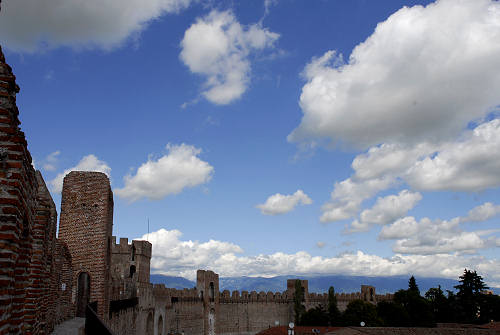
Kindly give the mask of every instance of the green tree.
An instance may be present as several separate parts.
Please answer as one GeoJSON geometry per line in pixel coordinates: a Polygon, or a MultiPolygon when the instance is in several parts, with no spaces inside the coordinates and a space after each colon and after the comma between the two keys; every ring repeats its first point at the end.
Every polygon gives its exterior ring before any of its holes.
{"type": "Polygon", "coordinates": [[[492,321],[490,320],[496,321],[500,321],[500,296],[492,294],[482,294],[480,300],[479,304],[480,310],[480,320],[479,318],[480,323],[486,323],[492,321]]]}
{"type": "Polygon", "coordinates": [[[411,276],[409,280],[408,289],[409,292],[412,292],[416,294],[420,295],[420,291],[415,279],[414,276],[411,276]]]}
{"type": "Polygon", "coordinates": [[[408,314],[405,308],[400,304],[394,302],[388,301],[379,301],[376,307],[378,316],[381,320],[383,325],[389,327],[407,327],[410,323],[410,319],[408,314]]]}
{"type": "Polygon", "coordinates": [[[343,321],[344,325],[349,326],[359,326],[361,322],[364,322],[366,326],[372,327],[375,326],[380,326],[382,323],[377,314],[377,309],[373,304],[359,300],[355,300],[350,302],[347,307],[343,314],[343,321]]]}
{"type": "Polygon", "coordinates": [[[430,304],[425,298],[421,296],[414,277],[412,276],[409,281],[409,286],[407,290],[400,290],[395,293],[394,298],[394,302],[401,305],[404,308],[410,319],[409,324],[410,326],[425,327],[432,327],[434,324],[434,318],[430,304]]]}
{"type": "Polygon", "coordinates": [[[295,286],[294,299],[293,297],[294,303],[294,313],[295,323],[300,326],[301,317],[303,313],[304,315],[305,309],[305,308],[303,304],[304,298],[304,289],[302,286],[301,281],[297,279],[295,282],[295,286]]]}
{"type": "Polygon", "coordinates": [[[462,317],[465,322],[474,322],[478,321],[478,317],[480,304],[481,292],[488,288],[483,282],[483,278],[474,271],[465,269],[463,275],[459,277],[459,284],[454,287],[458,290],[457,295],[457,299],[462,311],[462,317]]]}
{"type": "Polygon", "coordinates": [[[340,325],[341,321],[341,314],[337,306],[337,300],[335,295],[335,291],[333,286],[330,286],[328,292],[328,319],[331,326],[338,325],[340,325]]]}
{"type": "Polygon", "coordinates": [[[313,308],[308,310],[309,311],[304,312],[300,318],[300,325],[303,326],[328,326],[329,320],[328,314],[327,311],[323,308],[324,307],[320,305],[318,306],[313,308]]]}
{"type": "Polygon", "coordinates": [[[430,304],[432,312],[433,312],[436,322],[452,322],[453,316],[454,315],[450,315],[450,306],[448,300],[444,294],[442,290],[440,285],[436,288],[431,288],[425,293],[425,297],[430,304]]]}

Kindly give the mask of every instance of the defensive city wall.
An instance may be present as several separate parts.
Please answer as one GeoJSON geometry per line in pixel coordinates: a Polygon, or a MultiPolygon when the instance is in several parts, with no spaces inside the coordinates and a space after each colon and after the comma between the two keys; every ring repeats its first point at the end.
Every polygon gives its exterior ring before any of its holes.
{"type": "MultiPolygon", "coordinates": [[[[0,334],[50,334],[56,325],[75,316],[84,316],[91,311],[115,334],[127,335],[140,334],[154,335],[175,334],[195,335],[236,334],[253,334],[277,324],[284,325],[293,320],[293,295],[295,291],[295,280],[289,280],[285,292],[275,292],[219,291],[219,276],[211,271],[198,270],[196,287],[182,290],[168,288],[163,285],[154,285],[149,282],[152,245],[147,241],[129,241],[123,238],[118,241],[112,236],[113,218],[113,195],[108,178],[104,173],[73,171],[66,175],[63,184],[59,233],[56,238],[57,214],[54,203],[40,172],[34,169],[24,133],[20,131],[16,95],[19,91],[15,78],[0,49],[0,294],[0,334]]],[[[362,286],[359,293],[337,295],[338,307],[343,310],[351,300],[361,299],[373,303],[393,297],[376,295],[374,286],[362,286]]],[[[309,293],[307,281],[302,281],[306,309],[327,305],[327,294],[309,293]]]]}

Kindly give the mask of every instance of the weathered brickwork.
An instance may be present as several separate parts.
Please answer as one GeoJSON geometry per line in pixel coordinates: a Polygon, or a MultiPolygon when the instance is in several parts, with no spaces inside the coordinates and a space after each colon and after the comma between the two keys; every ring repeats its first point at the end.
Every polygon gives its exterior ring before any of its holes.
{"type": "Polygon", "coordinates": [[[32,309],[27,303],[26,291],[30,283],[30,261],[32,253],[33,234],[32,234],[35,217],[37,182],[35,176],[35,171],[31,164],[31,159],[24,133],[19,128],[18,110],[16,104],[16,94],[19,90],[10,66],[5,63],[4,56],[0,48],[0,183],[1,187],[0,200],[0,220],[1,224],[0,237],[0,242],[2,253],[0,257],[0,319],[0,334],[30,332],[29,326],[25,321],[27,309],[32,309]]]}
{"type": "Polygon", "coordinates": [[[87,172],[73,171],[65,176],[63,183],[60,221],[59,230],[59,238],[66,243],[72,256],[73,276],[73,301],[76,305],[77,313],[81,314],[85,304],[81,304],[83,284],[84,276],[88,276],[90,281],[90,302],[97,302],[97,312],[100,318],[107,319],[109,304],[111,252],[111,242],[113,219],[113,197],[108,177],[104,174],[99,172],[87,172]]]}
{"type": "Polygon", "coordinates": [[[111,296],[111,300],[127,299],[129,298],[136,297],[137,283],[149,284],[150,276],[150,263],[152,246],[150,242],[134,240],[130,245],[127,238],[120,238],[120,243],[116,245],[116,237],[113,235],[111,246],[111,279],[112,283],[111,296]]]}
{"type": "Polygon", "coordinates": [[[33,238],[32,247],[32,255],[30,263],[30,279],[29,286],[26,292],[26,301],[27,309],[25,319],[33,333],[38,333],[43,329],[52,328],[55,322],[55,291],[51,290],[51,279],[50,275],[53,270],[53,260],[56,241],[57,215],[54,203],[43,179],[41,173],[37,170],[36,177],[38,187],[36,197],[35,219],[32,228],[32,234],[33,238]]]}
{"type": "Polygon", "coordinates": [[[40,173],[34,170],[24,133],[19,129],[18,109],[16,105],[16,95],[19,90],[11,69],[6,62],[0,46],[0,251],[0,334],[49,334],[56,323],[70,316],[64,311],[58,310],[58,306],[63,306],[69,301],[69,297],[59,293],[62,277],[56,275],[56,271],[61,270],[60,274],[71,273],[71,259],[68,253],[59,257],[56,236],[57,216],[54,204],[40,173]]]}
{"type": "Polygon", "coordinates": [[[74,306],[72,302],[73,274],[71,255],[67,246],[64,242],[57,239],[54,255],[54,267],[52,272],[51,270],[51,289],[52,295],[50,299],[51,303],[55,305],[54,312],[55,324],[58,324],[70,318],[74,317],[75,313],[74,306]]]}
{"type": "MultiPolygon", "coordinates": [[[[152,334],[156,335],[182,333],[189,335],[202,335],[215,334],[234,335],[238,334],[251,335],[278,324],[285,325],[294,320],[293,297],[295,290],[295,280],[289,280],[285,292],[250,292],[228,291],[218,292],[219,282],[218,275],[210,271],[198,270],[197,275],[197,286],[192,289],[179,290],[167,288],[163,285],[142,284],[141,288],[137,291],[138,305],[120,315],[113,316],[111,320],[112,328],[126,332],[122,325],[130,321],[122,318],[136,315],[135,332],[127,332],[127,334],[152,334]]],[[[360,292],[345,294],[336,294],[339,307],[343,311],[349,302],[359,299],[376,304],[377,301],[392,299],[392,295],[375,295],[375,287],[362,285],[360,292]]],[[[308,283],[305,279],[300,282],[305,290],[304,305],[308,309],[321,305],[326,307],[328,302],[328,294],[308,293],[308,283]]],[[[122,239],[115,250],[130,250],[131,246],[122,239]]],[[[124,262],[122,268],[125,269],[129,265],[124,262]]]]}

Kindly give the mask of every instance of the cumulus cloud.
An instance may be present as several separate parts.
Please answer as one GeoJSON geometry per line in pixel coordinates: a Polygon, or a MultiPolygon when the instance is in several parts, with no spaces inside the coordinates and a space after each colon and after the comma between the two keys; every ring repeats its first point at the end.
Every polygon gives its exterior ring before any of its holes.
{"type": "Polygon", "coordinates": [[[374,196],[379,192],[387,188],[395,183],[395,179],[391,177],[384,177],[365,180],[359,180],[355,178],[349,178],[341,182],[335,183],[334,188],[331,194],[331,200],[323,205],[322,208],[323,213],[320,219],[321,222],[330,222],[348,219],[357,214],[363,201],[374,196]]]}
{"type": "Polygon", "coordinates": [[[214,169],[210,164],[200,159],[198,156],[202,150],[184,143],[180,145],[167,144],[166,148],[168,153],[156,160],[150,159],[138,168],[135,175],[130,174],[124,177],[125,186],[120,189],[115,189],[116,194],[133,202],[141,198],[148,198],[152,200],[159,200],[170,194],[176,194],[188,187],[194,187],[201,184],[207,183],[213,175],[214,169]]]}
{"type": "Polygon", "coordinates": [[[379,197],[374,206],[361,212],[359,220],[354,221],[348,229],[347,232],[354,232],[367,231],[374,225],[386,225],[392,223],[396,220],[406,215],[408,211],[412,209],[422,198],[421,194],[417,192],[412,192],[408,190],[402,190],[396,195],[391,195],[384,197],[379,197]]]}
{"type": "MultiPolygon", "coordinates": [[[[474,129],[465,131],[458,141],[449,141],[436,144],[425,142],[414,145],[406,145],[391,143],[372,147],[366,152],[358,155],[352,162],[353,174],[350,178],[335,184],[331,199],[323,208],[322,222],[327,222],[343,220],[351,218],[358,214],[363,201],[400,182],[405,182],[412,188],[419,191],[477,191],[500,186],[500,153],[500,119],[494,119],[478,125],[474,129]]],[[[369,225],[361,225],[358,220],[352,224],[359,230],[366,230],[369,225]]]]}
{"type": "Polygon", "coordinates": [[[500,86],[500,2],[490,0],[439,0],[426,6],[404,7],[379,24],[369,38],[354,48],[347,62],[334,51],[329,51],[306,66],[303,75],[307,81],[302,90],[299,104],[304,114],[300,125],[287,137],[291,141],[298,142],[319,137],[364,148],[383,143],[415,144],[425,141],[438,142],[455,138],[471,120],[480,119],[487,115],[500,101],[496,88],[500,86]]]}
{"type": "Polygon", "coordinates": [[[106,162],[99,160],[94,154],[89,154],[81,159],[77,165],[71,168],[64,170],[64,172],[58,174],[55,178],[50,181],[51,188],[53,192],[60,193],[62,190],[63,184],[63,180],[66,175],[67,174],[72,171],[93,171],[105,173],[109,178],[110,176],[111,169],[106,162]]]}
{"type": "Polygon", "coordinates": [[[352,163],[352,167],[355,171],[354,178],[358,180],[368,180],[385,176],[397,176],[401,175],[415,164],[415,162],[426,157],[437,150],[439,146],[424,142],[413,146],[390,143],[384,143],[379,146],[371,147],[366,153],[362,153],[356,156],[352,163]]]}
{"type": "Polygon", "coordinates": [[[46,157],[42,166],[43,169],[47,171],[55,171],[57,167],[58,160],[60,155],[60,151],[58,150],[56,151],[51,153],[46,157]]]}
{"type": "Polygon", "coordinates": [[[176,230],[169,231],[163,229],[143,236],[142,239],[148,239],[153,245],[151,266],[152,272],[185,277],[191,279],[195,278],[197,269],[201,268],[210,269],[218,273],[222,276],[263,276],[267,277],[293,274],[297,275],[320,274],[368,275],[372,276],[405,275],[411,273],[421,276],[431,276],[455,278],[462,273],[464,268],[473,268],[482,273],[486,274],[486,281],[490,286],[500,283],[500,263],[498,259],[491,260],[478,256],[470,256],[453,254],[425,255],[407,255],[397,254],[388,258],[372,255],[359,251],[352,253],[346,253],[332,257],[326,257],[314,256],[304,251],[288,254],[281,252],[251,256],[244,256],[241,247],[232,243],[213,240],[206,242],[180,240],[182,234],[176,230]]]}
{"type": "Polygon", "coordinates": [[[221,12],[214,10],[206,16],[200,18],[186,30],[181,45],[180,59],[188,66],[191,72],[202,75],[206,78],[202,94],[213,103],[221,105],[227,104],[239,98],[246,90],[250,80],[251,65],[249,56],[253,52],[273,47],[274,42],[279,38],[279,34],[272,32],[258,24],[254,24],[247,27],[241,25],[237,20],[232,12],[228,11],[221,12]]]}
{"type": "Polygon", "coordinates": [[[428,218],[424,218],[418,221],[413,217],[406,217],[396,221],[393,225],[384,226],[379,235],[379,239],[391,239],[396,240],[392,250],[397,253],[408,254],[419,254],[423,255],[438,254],[445,254],[457,252],[466,253],[474,253],[479,249],[496,246],[497,238],[493,237],[485,238],[481,236],[487,236],[499,231],[498,230],[478,231],[473,232],[463,231],[460,227],[460,218],[455,218],[449,221],[443,220],[431,220],[428,218]]]}
{"type": "Polygon", "coordinates": [[[284,214],[289,212],[293,210],[298,204],[307,205],[312,204],[312,200],[301,190],[297,190],[294,194],[290,195],[284,195],[277,193],[269,197],[264,204],[258,204],[256,207],[261,210],[261,213],[265,215],[273,215],[284,214]]]}
{"type": "Polygon", "coordinates": [[[182,233],[178,230],[170,230],[161,229],[141,237],[144,240],[149,240],[153,245],[153,257],[151,263],[151,267],[155,269],[162,269],[167,273],[190,278],[192,279],[197,269],[204,268],[220,260],[219,258],[244,252],[241,248],[233,243],[210,240],[207,242],[191,241],[193,240],[185,241],[180,240],[182,233]]]}
{"type": "Polygon", "coordinates": [[[55,0],[46,0],[42,2],[34,0],[17,0],[4,2],[0,14],[0,39],[3,45],[12,50],[24,52],[33,52],[40,48],[51,48],[60,46],[83,47],[96,47],[107,49],[117,46],[130,36],[143,30],[151,20],[155,19],[166,13],[176,13],[188,7],[193,0],[109,0],[105,1],[55,0]]]}
{"type": "Polygon", "coordinates": [[[442,190],[465,191],[477,191],[489,188],[500,186],[500,143],[500,118],[478,125],[473,131],[467,132],[462,140],[445,144],[436,154],[418,161],[409,169],[404,177],[407,182],[413,187],[420,190],[442,190]]]}
{"type": "Polygon", "coordinates": [[[500,214],[500,205],[495,205],[491,202],[487,202],[474,208],[469,211],[466,217],[461,218],[461,222],[481,222],[486,221],[500,214]]]}

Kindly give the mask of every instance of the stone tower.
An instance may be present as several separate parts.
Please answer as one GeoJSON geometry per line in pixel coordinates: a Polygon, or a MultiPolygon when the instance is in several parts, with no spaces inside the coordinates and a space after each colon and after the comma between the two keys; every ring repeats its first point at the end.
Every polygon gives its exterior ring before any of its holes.
{"type": "Polygon", "coordinates": [[[59,238],[66,243],[71,254],[73,267],[73,291],[72,300],[75,305],[77,316],[84,315],[86,303],[97,303],[97,314],[106,321],[109,308],[110,292],[109,293],[111,254],[111,242],[113,219],[113,196],[108,178],[104,173],[96,172],[89,172],[73,171],[64,177],[59,232],[59,238]]]}
{"type": "Polygon", "coordinates": [[[376,302],[376,296],[375,287],[373,286],[365,285],[361,285],[361,292],[362,300],[375,304],[376,302]]]}
{"type": "Polygon", "coordinates": [[[199,270],[197,272],[197,289],[199,296],[203,302],[203,312],[204,328],[203,335],[215,335],[217,327],[217,317],[219,310],[219,300],[220,296],[219,289],[219,275],[211,271],[199,270]]]}
{"type": "Polygon", "coordinates": [[[112,241],[111,277],[112,277],[113,290],[111,300],[128,299],[137,295],[137,289],[149,286],[150,280],[150,264],[152,248],[152,244],[147,241],[133,240],[130,245],[127,238],[120,238],[119,244],[116,244],[116,237],[112,236],[112,241]]]}

